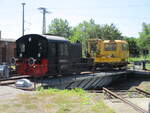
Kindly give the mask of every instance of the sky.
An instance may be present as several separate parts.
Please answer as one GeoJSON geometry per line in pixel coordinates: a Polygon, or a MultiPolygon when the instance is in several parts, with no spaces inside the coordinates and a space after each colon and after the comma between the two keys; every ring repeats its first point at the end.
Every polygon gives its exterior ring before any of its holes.
{"type": "Polygon", "coordinates": [[[42,14],[40,10],[38,10],[39,7],[43,7],[48,8],[46,9],[52,13],[46,15],[46,23],[47,29],[50,22],[55,18],[59,18],[66,19],[70,22],[68,23],[72,26],[76,26],[84,20],[89,21],[91,18],[94,19],[96,24],[109,24],[114,23],[118,29],[119,29],[123,36],[136,37],[140,36],[137,34],[142,31],[142,23],[144,22],[148,24],[150,23],[150,0],[0,0],[0,29],[2,32],[2,38],[7,39],[18,39],[22,34],[22,7],[21,3],[26,3],[25,8],[25,34],[29,34],[34,33],[41,34],[42,32],[42,14]]]}

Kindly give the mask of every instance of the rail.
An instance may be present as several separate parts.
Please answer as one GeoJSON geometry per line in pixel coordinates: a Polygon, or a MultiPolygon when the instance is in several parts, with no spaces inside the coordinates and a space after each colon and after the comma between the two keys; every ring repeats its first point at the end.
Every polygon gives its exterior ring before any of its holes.
{"type": "Polygon", "coordinates": [[[138,92],[142,93],[150,97],[150,92],[145,91],[139,88],[135,88],[138,92]]]}
{"type": "Polygon", "coordinates": [[[107,95],[107,93],[112,96],[119,99],[125,103],[129,105],[134,109],[140,113],[148,113],[148,112],[138,106],[131,102],[119,96],[113,92],[107,89],[108,88],[103,88],[104,93],[106,93],[107,95]]]}
{"type": "Polygon", "coordinates": [[[25,75],[19,76],[20,75],[16,75],[8,78],[0,78],[0,81],[13,80],[24,78],[29,78],[30,76],[29,75],[25,75]]]}
{"type": "Polygon", "coordinates": [[[0,85],[7,85],[14,84],[18,79],[29,78],[31,76],[27,75],[23,75],[25,76],[15,76],[7,78],[1,78],[0,81],[0,85]]]}

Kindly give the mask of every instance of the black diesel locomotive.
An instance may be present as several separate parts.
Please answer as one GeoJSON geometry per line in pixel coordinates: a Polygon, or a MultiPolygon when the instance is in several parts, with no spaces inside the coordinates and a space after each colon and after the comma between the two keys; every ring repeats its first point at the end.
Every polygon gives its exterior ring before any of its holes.
{"type": "Polygon", "coordinates": [[[93,60],[90,58],[82,58],[82,50],[81,43],[77,41],[76,43],[72,43],[67,40],[64,38],[56,36],[48,35],[28,34],[30,35],[25,35],[20,38],[17,40],[16,41],[16,59],[15,57],[17,73],[21,75],[30,75],[34,77],[40,77],[46,75],[66,75],[75,73],[79,73],[83,71],[89,70],[93,63],[93,60]]]}

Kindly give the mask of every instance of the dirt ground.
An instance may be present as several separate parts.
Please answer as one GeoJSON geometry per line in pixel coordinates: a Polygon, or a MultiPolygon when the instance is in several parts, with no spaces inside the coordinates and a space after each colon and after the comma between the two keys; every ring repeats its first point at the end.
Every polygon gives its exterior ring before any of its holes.
{"type": "MultiPolygon", "coordinates": [[[[20,94],[29,93],[29,91],[26,91],[14,88],[15,87],[7,86],[0,86],[0,98],[1,102],[3,100],[8,100],[13,98],[17,95],[20,94]]],[[[31,92],[30,91],[30,93],[31,93],[31,92]]]]}
{"type": "Polygon", "coordinates": [[[115,113],[114,111],[104,104],[101,95],[92,93],[91,94],[81,89],[65,90],[50,89],[46,90],[34,91],[33,92],[29,91],[25,91],[17,89],[10,87],[4,86],[0,86],[0,96],[1,94],[0,101],[1,99],[0,108],[0,113],[115,113]]]}
{"type": "MultiPolygon", "coordinates": [[[[138,87],[147,91],[150,91],[150,78],[137,78],[139,79],[132,78],[128,78],[130,79],[119,81],[114,83],[107,87],[113,87],[115,89],[120,89],[118,88],[125,90],[134,90],[135,87],[138,87]]],[[[11,87],[7,86],[0,86],[0,98],[1,104],[4,104],[3,108],[6,108],[6,110],[9,106],[7,104],[11,103],[15,96],[22,94],[32,94],[35,92],[29,91],[25,91],[11,87]]],[[[107,106],[108,106],[116,113],[139,113],[133,109],[133,108],[117,99],[110,99],[112,100],[105,99],[104,102],[107,106]]],[[[138,106],[148,111],[148,105],[150,101],[150,98],[147,98],[144,97],[140,98],[125,98],[128,100],[132,102],[138,106]]],[[[105,98],[102,95],[103,94],[95,94],[98,95],[93,98],[95,100],[99,100],[101,98],[105,98]]],[[[31,105],[30,105],[26,107],[30,109],[34,109],[35,106],[31,105]]],[[[97,105],[92,108],[98,110],[100,108],[97,108],[97,107],[98,103],[97,105]]],[[[19,104],[15,104],[16,105],[15,107],[21,106],[19,104]]],[[[64,113],[69,113],[69,111],[64,111],[66,112],[61,112],[64,113]]],[[[92,98],[93,97],[93,93],[90,94],[92,98]]],[[[82,110],[82,106],[80,106],[81,108],[82,110]]],[[[67,110],[65,109],[63,108],[63,110],[67,110]]],[[[100,113],[98,112],[96,111],[96,113],[100,113]]],[[[23,112],[21,113],[25,113],[27,112],[23,112]]],[[[85,113],[86,113],[85,111],[87,110],[84,110],[85,113]]],[[[1,112],[4,113],[6,112],[1,112]]],[[[16,113],[18,112],[13,112],[16,113]]],[[[47,113],[49,112],[44,112],[47,113]]],[[[111,111],[110,113],[112,113],[111,111]]]]}

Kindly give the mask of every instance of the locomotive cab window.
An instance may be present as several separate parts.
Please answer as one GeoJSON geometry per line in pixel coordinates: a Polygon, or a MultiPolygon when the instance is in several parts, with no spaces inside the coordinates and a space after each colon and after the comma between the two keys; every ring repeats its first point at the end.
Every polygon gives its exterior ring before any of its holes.
{"type": "Polygon", "coordinates": [[[104,46],[104,50],[107,51],[115,51],[116,49],[116,43],[105,43],[104,46]]]}
{"type": "Polygon", "coordinates": [[[122,49],[123,51],[127,51],[128,49],[128,44],[122,44],[122,49]]]}
{"type": "Polygon", "coordinates": [[[56,56],[56,52],[57,54],[56,49],[56,43],[49,43],[49,55],[52,56],[56,56]]]}
{"type": "Polygon", "coordinates": [[[66,43],[60,43],[59,46],[59,56],[68,56],[69,55],[68,52],[68,44],[66,43]]]}
{"type": "Polygon", "coordinates": [[[92,52],[96,52],[97,50],[97,43],[91,43],[90,46],[90,50],[91,54],[92,52]]]}

